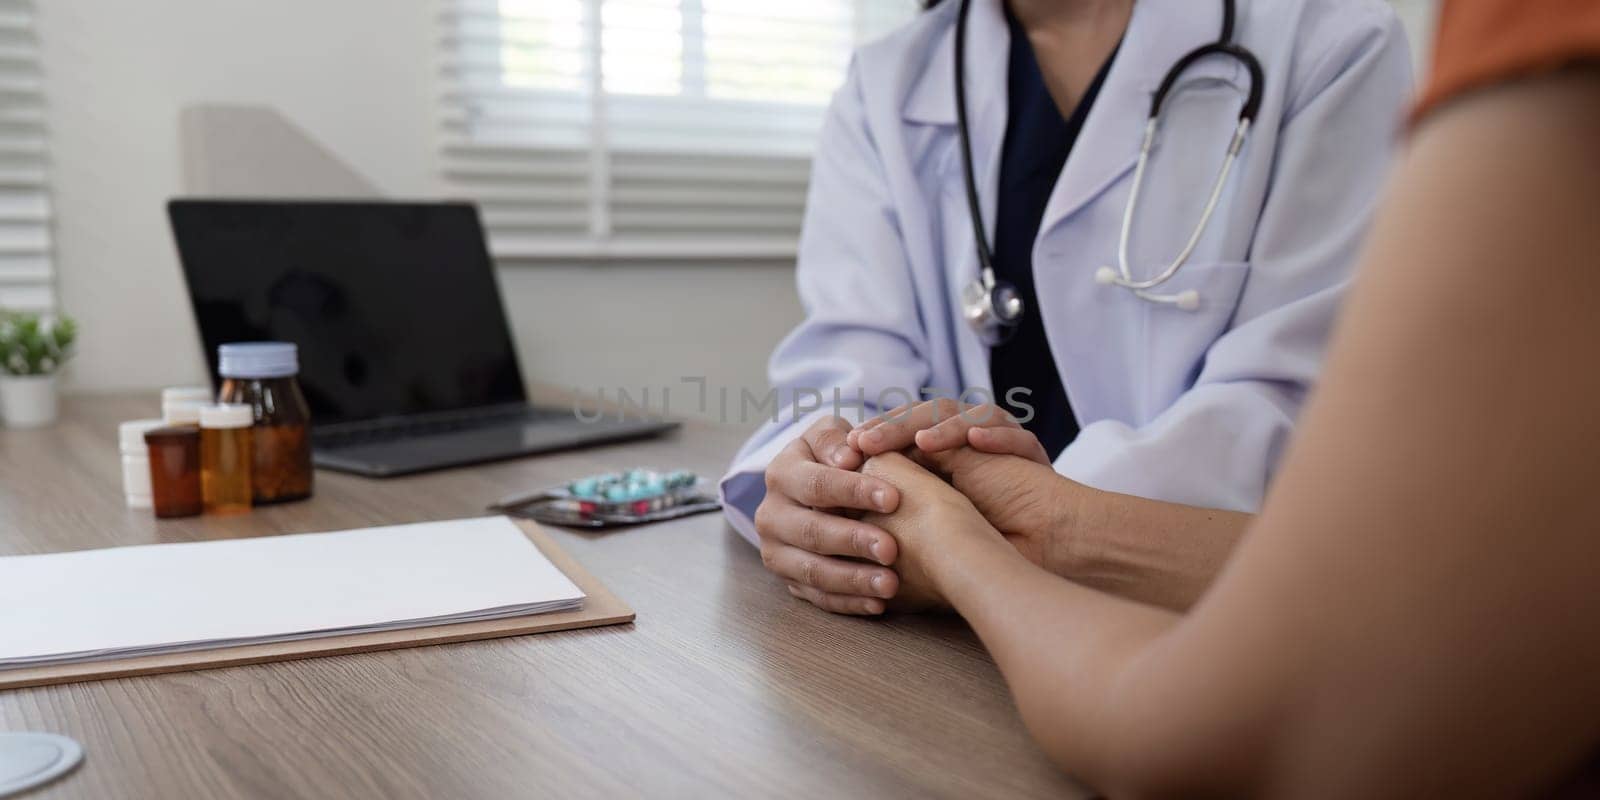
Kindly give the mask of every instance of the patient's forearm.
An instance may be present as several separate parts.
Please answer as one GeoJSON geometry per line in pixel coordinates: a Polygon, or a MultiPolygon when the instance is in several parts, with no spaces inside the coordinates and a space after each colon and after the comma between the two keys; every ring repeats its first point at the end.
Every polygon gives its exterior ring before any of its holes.
{"type": "Polygon", "coordinates": [[[1398,177],[1329,359],[1327,373],[1256,528],[1202,603],[1184,619],[1068,586],[1051,586],[1011,560],[976,552],[937,567],[939,587],[991,648],[1035,734],[1052,756],[1106,794],[1397,796],[1528,796],[1593,760],[1596,739],[1592,700],[1600,695],[1600,640],[1594,633],[1600,605],[1593,588],[1595,496],[1591,468],[1600,433],[1595,414],[1600,378],[1590,369],[1600,338],[1594,221],[1599,210],[1600,73],[1572,71],[1477,95],[1432,119],[1398,177]]]}
{"type": "Polygon", "coordinates": [[[1126,749],[1118,743],[1119,732],[1129,728],[1110,704],[1122,675],[1178,618],[1173,613],[1112,596],[1056,577],[1004,547],[973,538],[939,561],[934,578],[949,601],[973,627],[995,659],[1016,698],[1017,705],[1032,734],[1053,759],[1098,787],[1116,786],[1126,765],[1114,763],[1126,749]]]}
{"type": "Polygon", "coordinates": [[[1192,606],[1211,584],[1253,518],[1250,514],[1169,503],[1077,486],[1085,495],[1076,503],[1067,527],[1056,534],[1062,539],[1062,568],[1051,570],[1082,584],[1122,597],[1175,610],[1185,610],[1192,606]]]}

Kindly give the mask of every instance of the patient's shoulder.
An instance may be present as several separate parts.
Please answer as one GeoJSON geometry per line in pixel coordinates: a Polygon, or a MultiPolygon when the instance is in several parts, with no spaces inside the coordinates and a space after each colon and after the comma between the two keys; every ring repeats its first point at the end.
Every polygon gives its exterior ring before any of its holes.
{"type": "Polygon", "coordinates": [[[1418,113],[1424,113],[1453,98],[1480,88],[1550,71],[1578,63],[1600,63],[1600,4],[1589,0],[1462,0],[1445,4],[1440,14],[1433,68],[1418,113]]]}

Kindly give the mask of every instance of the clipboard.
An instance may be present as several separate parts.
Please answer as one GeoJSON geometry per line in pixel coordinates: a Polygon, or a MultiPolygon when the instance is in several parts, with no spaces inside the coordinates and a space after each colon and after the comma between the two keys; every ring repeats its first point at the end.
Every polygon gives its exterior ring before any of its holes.
{"type": "Polygon", "coordinates": [[[554,565],[585,593],[584,605],[579,609],[495,620],[436,625],[408,629],[349,634],[319,638],[134,657],[90,662],[0,670],[0,691],[29,687],[208,669],[416,647],[630,623],[636,618],[633,610],[561,548],[536,524],[525,519],[513,521],[554,565]]]}

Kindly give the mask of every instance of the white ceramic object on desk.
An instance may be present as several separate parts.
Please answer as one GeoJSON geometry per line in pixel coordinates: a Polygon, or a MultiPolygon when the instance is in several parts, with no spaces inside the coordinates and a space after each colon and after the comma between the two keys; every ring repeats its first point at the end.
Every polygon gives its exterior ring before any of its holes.
{"type": "Polygon", "coordinates": [[[8,428],[36,428],[51,425],[56,421],[58,410],[57,385],[56,374],[22,376],[0,375],[0,421],[8,428]]]}
{"type": "Polygon", "coordinates": [[[8,798],[34,787],[41,786],[70,771],[81,762],[83,754],[81,746],[74,740],[57,734],[20,732],[0,732],[0,798],[8,798]]]}

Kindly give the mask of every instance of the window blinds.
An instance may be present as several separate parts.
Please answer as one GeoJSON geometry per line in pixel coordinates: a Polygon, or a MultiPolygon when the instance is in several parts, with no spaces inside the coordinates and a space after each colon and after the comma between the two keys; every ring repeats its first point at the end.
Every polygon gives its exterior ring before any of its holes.
{"type": "Polygon", "coordinates": [[[33,5],[29,0],[0,0],[0,310],[49,312],[55,309],[51,247],[51,207],[48,192],[44,101],[33,5]]]}
{"type": "Polygon", "coordinates": [[[446,92],[443,101],[443,167],[451,190],[479,202],[496,256],[507,258],[780,258],[794,255],[814,140],[830,97],[841,81],[854,47],[886,32],[915,14],[915,0],[447,0],[441,21],[446,92]]]}

